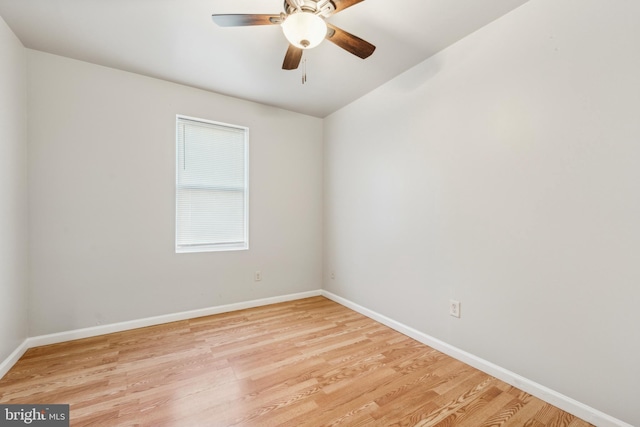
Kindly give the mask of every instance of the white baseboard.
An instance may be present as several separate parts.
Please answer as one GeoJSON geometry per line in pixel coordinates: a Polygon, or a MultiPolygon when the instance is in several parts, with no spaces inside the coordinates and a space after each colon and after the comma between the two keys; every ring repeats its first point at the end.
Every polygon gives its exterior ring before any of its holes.
{"type": "Polygon", "coordinates": [[[28,349],[29,348],[28,343],[28,339],[25,339],[18,348],[15,349],[4,361],[0,362],[0,379],[5,375],[28,349]]]}
{"type": "Polygon", "coordinates": [[[200,317],[229,312],[312,297],[322,295],[320,290],[311,291],[266,298],[182,312],[105,325],[31,337],[27,338],[10,356],[0,363],[0,379],[4,376],[25,352],[30,348],[47,345],[123,331],[200,317]]]}
{"type": "Polygon", "coordinates": [[[306,292],[286,295],[223,305],[146,318],[112,324],[86,328],[58,333],[33,337],[27,339],[29,348],[39,346],[53,344],[78,339],[91,337],[150,326],[200,317],[224,313],[300,299],[322,295],[320,290],[306,292]]]}
{"type": "Polygon", "coordinates": [[[368,317],[437,350],[501,380],[584,420],[599,427],[633,427],[633,426],[535,382],[494,364],[433,337],[339,296],[327,291],[322,290],[321,294],[325,297],[368,317]]]}

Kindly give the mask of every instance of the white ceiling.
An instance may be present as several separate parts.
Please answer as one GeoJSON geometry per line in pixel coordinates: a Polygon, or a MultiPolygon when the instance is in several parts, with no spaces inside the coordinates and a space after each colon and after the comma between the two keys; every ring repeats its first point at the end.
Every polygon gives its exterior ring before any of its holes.
{"type": "Polygon", "coordinates": [[[363,60],[326,41],[305,53],[308,83],[301,84],[301,69],[286,72],[280,68],[288,45],[279,26],[266,26],[223,28],[212,23],[211,13],[264,13],[277,14],[284,10],[282,0],[0,0],[0,15],[26,47],[97,64],[133,72],[319,117],[326,116],[483,26],[521,5],[528,0],[367,0],[331,16],[329,22],[378,46],[372,56],[363,60]]]}

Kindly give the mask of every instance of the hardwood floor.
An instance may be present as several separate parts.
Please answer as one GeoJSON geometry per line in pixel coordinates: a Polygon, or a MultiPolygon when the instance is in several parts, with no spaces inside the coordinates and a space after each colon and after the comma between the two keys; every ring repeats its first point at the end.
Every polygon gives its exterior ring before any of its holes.
{"type": "Polygon", "coordinates": [[[589,424],[546,403],[321,296],[302,300],[178,322],[30,349],[0,381],[0,403],[70,403],[72,426],[98,425],[187,426],[331,426],[467,426],[471,427],[516,426],[540,427],[561,426],[577,427],[589,424]]]}

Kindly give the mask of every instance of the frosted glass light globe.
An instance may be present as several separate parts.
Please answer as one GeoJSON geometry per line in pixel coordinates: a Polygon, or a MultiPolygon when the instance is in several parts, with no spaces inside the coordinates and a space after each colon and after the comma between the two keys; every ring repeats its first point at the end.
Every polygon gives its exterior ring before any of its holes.
{"type": "Polygon", "coordinates": [[[326,36],[327,32],[327,26],[324,19],[312,13],[306,12],[300,12],[289,15],[281,25],[285,36],[290,43],[296,47],[303,49],[309,49],[318,46],[326,36]]]}

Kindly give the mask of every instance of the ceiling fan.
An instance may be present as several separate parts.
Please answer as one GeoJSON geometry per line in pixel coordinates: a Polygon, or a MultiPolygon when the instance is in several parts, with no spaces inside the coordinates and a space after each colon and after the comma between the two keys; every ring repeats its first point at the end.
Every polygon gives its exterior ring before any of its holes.
{"type": "Polygon", "coordinates": [[[289,42],[289,46],[286,52],[282,68],[286,70],[292,70],[298,68],[304,50],[313,48],[326,39],[349,52],[363,59],[368,57],[375,51],[375,46],[362,39],[326,22],[326,18],[365,0],[284,0],[284,12],[277,15],[263,14],[213,14],[212,18],[215,23],[223,27],[266,25],[281,25],[285,36],[289,42]]]}

